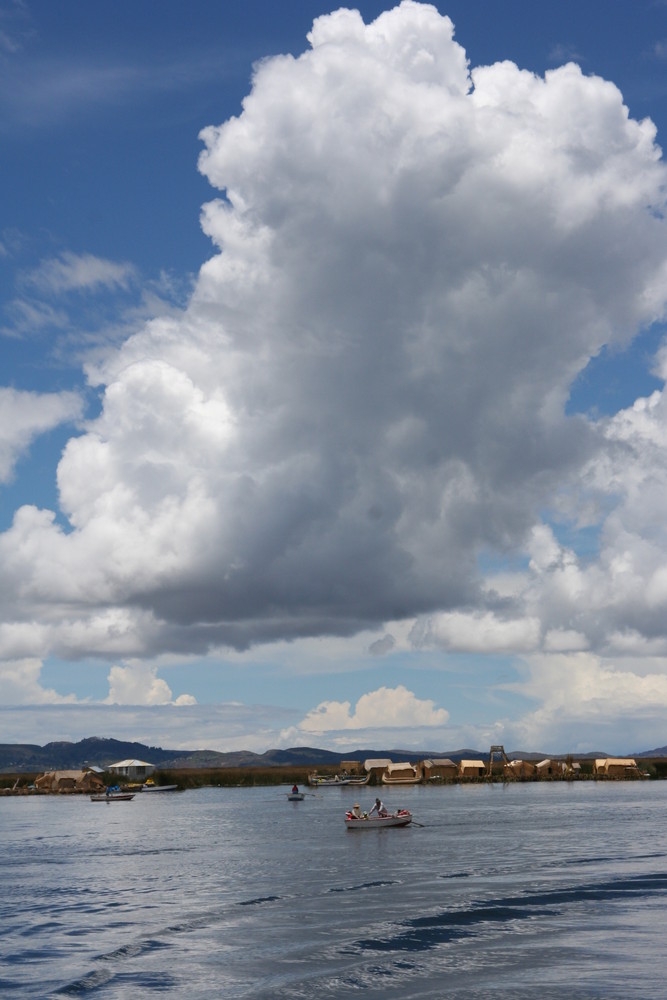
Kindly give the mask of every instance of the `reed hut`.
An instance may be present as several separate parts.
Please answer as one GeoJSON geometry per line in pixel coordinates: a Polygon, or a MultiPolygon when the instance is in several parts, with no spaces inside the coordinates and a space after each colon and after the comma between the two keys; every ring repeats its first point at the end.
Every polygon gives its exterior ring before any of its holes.
{"type": "Polygon", "coordinates": [[[638,767],[635,760],[630,758],[604,758],[595,760],[594,770],[594,774],[599,777],[603,777],[613,779],[622,779],[635,778],[640,776],[638,767]]]}
{"type": "Polygon", "coordinates": [[[75,770],[61,770],[46,772],[34,780],[35,788],[40,791],[52,793],[73,792],[96,792],[104,789],[104,782],[100,776],[91,771],[75,770]]]}
{"type": "Polygon", "coordinates": [[[484,760],[476,760],[462,759],[459,763],[458,773],[460,778],[474,778],[483,777],[486,770],[484,760]]]}
{"type": "Polygon", "coordinates": [[[457,777],[458,773],[457,765],[450,758],[437,758],[433,759],[427,759],[421,762],[421,767],[424,779],[428,781],[447,780],[451,780],[457,777]]]}
{"type": "Polygon", "coordinates": [[[560,778],[564,777],[567,767],[564,761],[549,759],[545,759],[536,764],[536,773],[538,778],[560,778]]]}
{"type": "Polygon", "coordinates": [[[385,771],[392,763],[391,759],[379,758],[377,759],[368,759],[364,761],[364,769],[370,780],[371,781],[381,782],[382,775],[385,771]]]}
{"type": "Polygon", "coordinates": [[[504,764],[503,771],[504,778],[510,780],[531,780],[535,778],[536,774],[536,764],[530,761],[520,759],[516,759],[504,764]]]}
{"type": "Polygon", "coordinates": [[[382,783],[387,785],[400,784],[418,784],[421,780],[421,771],[417,766],[407,762],[402,762],[398,763],[390,763],[383,772],[381,778],[382,783]]]}

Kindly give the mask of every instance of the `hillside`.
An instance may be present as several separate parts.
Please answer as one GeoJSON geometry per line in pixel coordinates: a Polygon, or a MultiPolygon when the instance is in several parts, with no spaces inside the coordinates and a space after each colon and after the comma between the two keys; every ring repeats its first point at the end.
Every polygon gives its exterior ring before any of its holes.
{"type": "MultiPolygon", "coordinates": [[[[77,769],[87,765],[104,767],[123,759],[142,759],[161,768],[198,768],[291,766],[338,767],[341,760],[365,760],[371,758],[387,758],[394,761],[449,757],[456,762],[465,758],[488,760],[489,752],[468,748],[453,750],[358,749],[335,752],[312,747],[297,747],[285,749],[272,749],[260,754],[249,751],[222,752],[207,750],[172,750],[108,738],[90,737],[75,743],[62,741],[49,743],[44,746],[29,744],[0,744],[0,772],[38,771],[56,769],[77,769]]],[[[540,760],[548,756],[566,756],[529,751],[507,751],[510,759],[540,760]]],[[[631,753],[627,756],[642,758],[667,757],[667,746],[656,749],[631,753]]],[[[609,756],[605,751],[593,751],[575,755],[580,759],[609,756]]]]}

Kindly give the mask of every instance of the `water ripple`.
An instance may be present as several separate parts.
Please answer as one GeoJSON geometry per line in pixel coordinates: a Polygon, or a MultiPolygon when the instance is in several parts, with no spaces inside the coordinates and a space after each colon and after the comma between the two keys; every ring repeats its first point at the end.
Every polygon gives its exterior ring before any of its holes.
{"type": "Polygon", "coordinates": [[[652,895],[665,895],[667,891],[667,873],[655,873],[635,877],[614,879],[589,884],[510,896],[497,900],[493,903],[474,901],[465,909],[439,912],[429,916],[417,917],[399,924],[404,929],[395,934],[357,940],[356,947],[362,951],[426,951],[440,944],[475,934],[480,927],[493,923],[516,923],[542,916],[549,917],[564,905],[617,900],[642,899],[652,895]]]}

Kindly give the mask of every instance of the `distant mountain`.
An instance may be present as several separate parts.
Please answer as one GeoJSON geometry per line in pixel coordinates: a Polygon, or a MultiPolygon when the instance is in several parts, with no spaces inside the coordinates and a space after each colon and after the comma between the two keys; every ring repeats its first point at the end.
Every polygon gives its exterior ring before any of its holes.
{"type": "Polygon", "coordinates": [[[629,756],[641,758],[650,757],[667,757],[667,746],[663,746],[663,747],[652,750],[639,752],[629,755],[629,756]]]}
{"type": "Polygon", "coordinates": [[[43,746],[24,744],[0,744],[0,771],[34,771],[52,769],[78,769],[85,765],[97,765],[103,767],[122,759],[139,758],[163,767],[167,761],[173,762],[182,756],[187,756],[188,751],[167,751],[137,743],[104,738],[92,737],[75,743],[65,742],[52,742],[43,746]]]}
{"type": "MultiPolygon", "coordinates": [[[[272,749],[260,754],[249,751],[222,752],[207,750],[171,750],[107,738],[91,737],[75,743],[61,741],[48,743],[43,747],[31,744],[0,744],[0,772],[41,771],[55,769],[77,769],[87,765],[105,767],[119,760],[130,758],[144,760],[161,768],[202,768],[290,766],[299,767],[339,767],[342,760],[388,759],[395,762],[431,758],[449,758],[455,762],[464,759],[489,759],[489,752],[467,748],[456,750],[357,749],[335,753],[327,750],[310,747],[299,747],[284,749],[272,749]]],[[[511,759],[541,760],[549,756],[566,756],[524,751],[508,751],[507,756],[511,759]]],[[[667,747],[628,755],[644,758],[667,757],[667,747]]],[[[601,750],[575,755],[579,759],[610,756],[601,750]]]]}
{"type": "Polygon", "coordinates": [[[76,769],[87,765],[104,767],[123,759],[142,759],[161,768],[254,767],[287,765],[302,766],[338,766],[342,755],[330,751],[306,747],[270,750],[260,755],[250,751],[221,752],[206,750],[169,750],[137,743],[97,737],[90,737],[76,743],[64,742],[51,742],[42,747],[29,744],[0,744],[0,772],[35,771],[54,769],[76,769]]]}

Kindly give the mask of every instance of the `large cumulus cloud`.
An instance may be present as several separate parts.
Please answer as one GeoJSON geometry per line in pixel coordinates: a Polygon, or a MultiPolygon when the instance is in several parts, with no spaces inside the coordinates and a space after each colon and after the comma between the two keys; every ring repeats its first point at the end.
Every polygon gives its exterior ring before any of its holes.
{"type": "MultiPolygon", "coordinates": [[[[240,116],[204,130],[200,169],[221,195],[203,208],[202,222],[217,251],[202,269],[185,313],[153,320],[87,371],[103,393],[102,413],[65,450],[58,472],[61,508],[71,528],[65,532],[49,513],[24,507],[1,539],[4,619],[49,622],[52,647],[72,654],[77,621],[109,622],[109,628],[80,627],[80,653],[127,644],[131,656],[322,634],[349,634],[393,620],[442,614],[430,631],[436,642],[469,632],[460,614],[475,610],[502,648],[539,646],[547,632],[567,643],[591,630],[577,601],[561,601],[559,616],[544,596],[555,579],[551,563],[508,592],[479,578],[479,554],[529,552],[540,529],[540,513],[559,496],[575,520],[578,506],[604,496],[640,548],[650,511],[630,517],[621,451],[638,465],[639,416],[624,427],[564,414],[572,381],[604,345],[622,346],[664,314],[667,291],[667,230],[663,216],[665,172],[651,122],[632,120],[617,87],[568,64],[540,78],[507,62],[471,70],[449,20],[432,7],[407,1],[367,25],[349,9],[316,20],[302,56],[270,58],[258,65],[240,116]],[[109,608],[123,609],[122,634],[112,629],[109,608]]],[[[648,621],[641,600],[622,627],[642,631],[648,621]]],[[[608,583],[607,607],[621,600],[604,565],[597,567],[608,583]]],[[[653,592],[658,600],[667,589],[656,565],[653,592]]],[[[658,565],[666,553],[662,537],[651,539],[658,565]]],[[[660,405],[645,419],[661,424],[660,405]]],[[[660,434],[650,445],[664,455],[660,434]]],[[[611,515],[606,531],[619,538],[611,515]]]]}

